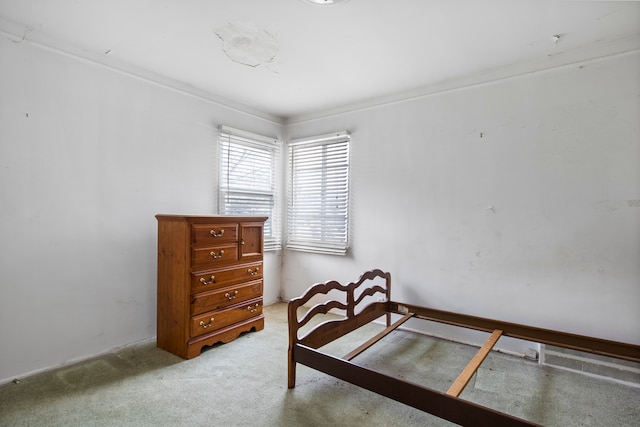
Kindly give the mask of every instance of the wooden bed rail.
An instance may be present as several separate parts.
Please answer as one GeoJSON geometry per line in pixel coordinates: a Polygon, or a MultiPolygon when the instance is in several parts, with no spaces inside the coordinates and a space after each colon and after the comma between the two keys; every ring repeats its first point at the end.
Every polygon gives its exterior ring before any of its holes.
{"type": "Polygon", "coordinates": [[[502,335],[514,338],[576,350],[640,363],[640,346],[633,344],[614,341],[551,330],[468,315],[406,304],[399,303],[391,301],[390,309],[393,313],[402,314],[409,312],[414,313],[415,317],[447,324],[483,331],[490,333],[498,329],[503,331],[502,335]]]}
{"type": "Polygon", "coordinates": [[[358,347],[343,357],[343,359],[348,361],[351,360],[363,352],[386,336],[390,333],[396,329],[408,320],[415,314],[411,313],[408,313],[400,319],[358,347]]]}
{"type": "Polygon", "coordinates": [[[499,330],[495,330],[473,358],[449,388],[446,394],[453,396],[458,397],[462,392],[472,377],[478,369],[484,360],[495,345],[502,334],[503,331],[499,330]]]}
{"type": "Polygon", "coordinates": [[[453,396],[441,392],[437,390],[414,383],[354,364],[350,362],[301,345],[296,345],[296,360],[304,365],[363,388],[463,426],[486,427],[498,427],[537,426],[538,424],[453,396]]]}

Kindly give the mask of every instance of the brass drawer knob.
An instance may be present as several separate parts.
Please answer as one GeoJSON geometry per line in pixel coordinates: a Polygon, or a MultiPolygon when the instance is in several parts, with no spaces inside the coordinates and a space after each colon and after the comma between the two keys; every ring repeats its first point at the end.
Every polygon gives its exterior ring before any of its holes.
{"type": "Polygon", "coordinates": [[[259,267],[256,267],[255,270],[249,269],[246,271],[252,276],[253,276],[259,273],[259,267]]]}
{"type": "Polygon", "coordinates": [[[204,285],[209,285],[215,283],[215,277],[213,274],[210,278],[210,280],[208,281],[204,278],[200,278],[200,282],[204,285]]]}
{"type": "Polygon", "coordinates": [[[224,236],[224,231],[226,230],[222,229],[218,232],[217,233],[214,229],[210,230],[210,234],[215,238],[218,238],[224,236]]]}
{"type": "Polygon", "coordinates": [[[255,304],[255,306],[249,305],[246,309],[252,313],[254,313],[258,310],[259,304],[255,304]]]}
{"type": "Polygon", "coordinates": [[[215,251],[211,251],[210,254],[214,259],[220,259],[224,254],[224,250],[220,250],[218,254],[215,253],[215,251]]]}
{"type": "Polygon", "coordinates": [[[208,322],[206,325],[204,321],[200,321],[199,325],[206,329],[211,326],[214,321],[214,317],[210,318],[209,324],[208,322]]]}
{"type": "Polygon", "coordinates": [[[225,296],[228,300],[232,300],[236,298],[238,293],[238,291],[237,290],[232,293],[227,292],[226,294],[225,292],[225,296]]]}

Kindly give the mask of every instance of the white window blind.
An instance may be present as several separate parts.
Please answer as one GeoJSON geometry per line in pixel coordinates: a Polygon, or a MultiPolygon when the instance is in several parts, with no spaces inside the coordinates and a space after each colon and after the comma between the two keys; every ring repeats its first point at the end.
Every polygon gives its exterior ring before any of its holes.
{"type": "Polygon", "coordinates": [[[265,250],[279,249],[281,245],[280,216],[279,202],[280,144],[278,140],[222,126],[219,130],[219,213],[226,215],[253,215],[270,217],[265,223],[264,236],[264,246],[265,250]]]}
{"type": "Polygon", "coordinates": [[[289,189],[287,222],[288,226],[287,248],[297,250],[331,254],[346,254],[348,247],[349,210],[349,152],[350,136],[347,131],[333,134],[291,141],[289,145],[289,189]]]}

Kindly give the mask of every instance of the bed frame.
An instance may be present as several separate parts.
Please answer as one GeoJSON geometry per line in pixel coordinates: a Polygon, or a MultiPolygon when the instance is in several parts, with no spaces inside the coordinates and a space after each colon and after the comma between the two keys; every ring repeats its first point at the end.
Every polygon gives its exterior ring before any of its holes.
{"type": "Polygon", "coordinates": [[[460,394],[500,337],[505,336],[632,361],[640,363],[640,346],[494,320],[391,301],[391,274],[375,269],[362,274],[358,281],[343,285],[336,281],[313,285],[301,296],[290,301],[288,307],[289,338],[288,359],[288,388],[295,388],[297,363],[301,364],[460,425],[489,426],[530,426],[538,424],[459,398],[460,394]],[[353,363],[350,361],[411,318],[423,319],[488,332],[490,337],[447,391],[443,392],[381,373],[353,363]],[[386,316],[386,329],[341,358],[324,353],[319,348],[377,319],[386,316]],[[334,309],[344,310],[346,315],[343,319],[325,321],[316,326],[300,338],[298,331],[317,315],[325,314],[334,309]],[[342,297],[315,305],[299,318],[298,309],[319,295],[325,294],[327,299],[330,291],[342,297]],[[392,314],[400,315],[400,319],[391,324],[392,314]]]}

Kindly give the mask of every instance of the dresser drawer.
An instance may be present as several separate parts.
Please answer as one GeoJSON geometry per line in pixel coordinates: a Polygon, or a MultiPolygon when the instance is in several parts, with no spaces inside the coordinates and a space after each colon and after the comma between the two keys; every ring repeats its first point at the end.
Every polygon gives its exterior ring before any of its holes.
{"type": "Polygon", "coordinates": [[[191,315],[197,315],[209,311],[221,309],[228,306],[252,299],[258,298],[262,295],[263,287],[263,280],[259,280],[251,282],[237,285],[217,290],[200,293],[192,296],[191,303],[191,315]]]}
{"type": "Polygon", "coordinates": [[[219,311],[212,311],[199,315],[191,317],[191,336],[193,337],[217,330],[226,326],[260,315],[262,312],[262,299],[256,299],[241,303],[219,311]]]}
{"type": "Polygon", "coordinates": [[[197,248],[192,248],[192,266],[197,266],[201,268],[206,268],[208,267],[213,268],[219,265],[223,265],[227,263],[238,261],[238,246],[236,242],[231,244],[227,244],[197,248]]]}
{"type": "Polygon", "coordinates": [[[211,269],[203,271],[191,272],[191,291],[194,293],[220,288],[224,286],[246,281],[251,280],[259,279],[263,277],[262,261],[256,263],[246,264],[218,269],[211,269]]]}
{"type": "Polygon", "coordinates": [[[238,242],[238,233],[239,225],[231,223],[232,224],[192,224],[192,243],[199,245],[200,244],[213,244],[233,242],[238,242]]]}

